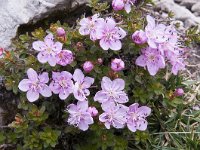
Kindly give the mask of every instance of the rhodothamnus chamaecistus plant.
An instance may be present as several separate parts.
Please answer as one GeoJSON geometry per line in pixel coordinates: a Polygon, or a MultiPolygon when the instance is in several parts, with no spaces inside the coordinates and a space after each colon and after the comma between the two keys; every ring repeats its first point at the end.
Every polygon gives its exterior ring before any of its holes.
{"type": "MultiPolygon", "coordinates": [[[[186,82],[181,70],[185,69],[185,61],[188,41],[192,41],[194,37],[199,35],[192,36],[195,29],[186,31],[186,35],[178,30],[177,26],[170,23],[171,19],[168,17],[164,20],[158,16],[154,17],[151,12],[146,11],[149,6],[148,0],[141,1],[129,0],[113,0],[111,4],[114,10],[109,9],[108,3],[97,3],[97,0],[92,0],[89,6],[93,8],[91,12],[87,12],[82,18],[69,25],[65,23],[63,25],[59,22],[51,24],[49,29],[45,30],[41,28],[35,30],[29,34],[22,35],[15,42],[16,51],[4,51],[0,62],[1,66],[0,71],[5,78],[3,82],[7,90],[13,90],[13,92],[19,95],[20,100],[18,108],[22,109],[10,126],[13,130],[7,130],[2,135],[9,139],[3,141],[13,144],[20,149],[55,149],[60,150],[67,149],[71,150],[106,149],[165,149],[169,148],[186,149],[192,149],[188,141],[190,137],[185,134],[190,132],[197,131],[195,120],[198,120],[193,111],[187,109],[191,106],[187,102],[187,92],[190,90],[185,86],[192,81],[186,82]],[[183,132],[184,130],[184,136],[172,136],[175,131],[183,132]]],[[[195,134],[193,139],[198,139],[198,135],[195,134]]],[[[2,138],[0,131],[0,144],[2,138]]]]}

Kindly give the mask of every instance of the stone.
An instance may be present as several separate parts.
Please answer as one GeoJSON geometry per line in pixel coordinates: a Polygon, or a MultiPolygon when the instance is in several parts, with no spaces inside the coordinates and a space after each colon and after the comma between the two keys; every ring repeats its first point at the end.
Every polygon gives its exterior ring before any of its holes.
{"type": "Polygon", "coordinates": [[[190,9],[192,6],[198,2],[200,1],[198,0],[182,0],[180,4],[180,5],[185,6],[185,7],[190,9]]]}
{"type": "Polygon", "coordinates": [[[189,27],[189,25],[199,25],[200,23],[200,17],[197,17],[191,12],[186,8],[182,6],[181,6],[173,1],[174,0],[154,0],[155,4],[155,6],[159,8],[163,11],[167,11],[168,12],[172,11],[174,14],[175,19],[177,19],[184,22],[184,24],[186,20],[187,21],[185,25],[187,27],[189,27]]]}
{"type": "Polygon", "coordinates": [[[15,37],[17,32],[18,27],[23,24],[33,23],[41,19],[45,18],[54,12],[58,11],[59,10],[69,10],[73,8],[71,7],[77,7],[86,3],[89,0],[1,0],[0,11],[0,47],[7,48],[9,47],[11,43],[11,39],[15,37]]]}
{"type": "Polygon", "coordinates": [[[194,13],[195,12],[196,15],[200,16],[200,2],[199,2],[195,4],[194,4],[191,9],[194,13]]]}

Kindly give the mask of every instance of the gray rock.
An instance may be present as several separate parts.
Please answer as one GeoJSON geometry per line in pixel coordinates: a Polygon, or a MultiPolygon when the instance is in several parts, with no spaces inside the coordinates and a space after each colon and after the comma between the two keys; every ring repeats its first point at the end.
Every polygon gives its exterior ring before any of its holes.
{"type": "Polygon", "coordinates": [[[87,2],[89,0],[1,0],[0,11],[0,47],[7,48],[11,43],[11,39],[15,37],[17,32],[18,27],[23,24],[26,24],[30,22],[35,22],[48,16],[54,12],[58,10],[68,9],[66,10],[72,9],[71,5],[72,6],[74,7],[79,6],[87,2]]]}
{"type": "Polygon", "coordinates": [[[180,4],[181,5],[182,5],[190,9],[193,5],[199,2],[199,0],[182,0],[180,4]]]}
{"type": "Polygon", "coordinates": [[[196,3],[195,5],[193,5],[191,10],[194,12],[195,12],[195,14],[200,16],[200,2],[196,3]]]}
{"type": "Polygon", "coordinates": [[[185,25],[186,25],[187,28],[190,25],[199,25],[200,23],[200,17],[197,17],[191,12],[186,8],[177,4],[172,0],[154,0],[154,1],[156,5],[156,7],[160,8],[161,10],[169,12],[172,11],[174,14],[176,19],[183,21],[185,24],[185,21],[187,21],[185,25]]]}

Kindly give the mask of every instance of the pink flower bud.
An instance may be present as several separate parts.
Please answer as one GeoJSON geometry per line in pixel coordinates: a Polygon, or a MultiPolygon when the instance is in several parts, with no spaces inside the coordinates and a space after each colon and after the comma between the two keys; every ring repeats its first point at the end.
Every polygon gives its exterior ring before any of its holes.
{"type": "Polygon", "coordinates": [[[60,36],[65,36],[66,32],[65,31],[62,27],[58,27],[60,28],[57,28],[57,36],[62,37],[60,36]]]}
{"type": "Polygon", "coordinates": [[[184,90],[181,88],[179,88],[175,90],[174,95],[177,96],[183,96],[184,94],[184,90]]]}
{"type": "Polygon", "coordinates": [[[124,1],[122,0],[113,0],[112,2],[112,6],[115,11],[122,10],[124,7],[124,1]]]}
{"type": "Polygon", "coordinates": [[[103,59],[102,58],[98,58],[98,64],[102,64],[103,63],[103,59]]]}
{"type": "Polygon", "coordinates": [[[132,34],[132,38],[133,42],[135,42],[137,44],[143,44],[147,42],[147,38],[145,32],[141,30],[137,31],[132,34]]]}
{"type": "Polygon", "coordinates": [[[97,116],[98,112],[98,110],[94,107],[89,107],[87,111],[88,112],[90,113],[92,117],[93,117],[97,116]]]}
{"type": "Polygon", "coordinates": [[[83,68],[85,72],[89,72],[93,70],[94,66],[92,62],[91,61],[87,61],[83,64],[83,68]]]}
{"type": "Polygon", "coordinates": [[[116,59],[112,60],[111,65],[111,69],[114,71],[120,71],[124,69],[125,67],[125,63],[120,59],[114,58],[116,59]]]}

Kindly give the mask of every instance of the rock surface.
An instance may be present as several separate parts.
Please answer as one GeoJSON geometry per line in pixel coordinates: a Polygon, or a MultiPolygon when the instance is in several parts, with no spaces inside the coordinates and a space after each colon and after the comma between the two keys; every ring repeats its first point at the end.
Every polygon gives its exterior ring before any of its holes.
{"type": "Polygon", "coordinates": [[[0,11],[0,47],[6,48],[10,45],[11,41],[11,39],[15,37],[17,32],[18,27],[23,24],[26,24],[31,22],[35,22],[48,16],[54,12],[58,10],[62,10],[64,9],[69,10],[73,7],[79,6],[87,2],[89,0],[1,0],[0,11]]]}
{"type": "Polygon", "coordinates": [[[178,4],[173,1],[175,0],[154,0],[155,3],[157,8],[158,8],[165,12],[167,11],[168,12],[172,11],[173,12],[175,16],[174,17],[178,20],[183,21],[185,25],[185,27],[187,27],[195,25],[199,25],[200,23],[200,18],[199,16],[195,16],[190,10],[185,7],[192,7],[192,8],[197,14],[198,10],[200,13],[200,7],[194,5],[200,4],[197,2],[200,0],[182,0],[181,2],[177,2],[181,4],[178,4]]]}

